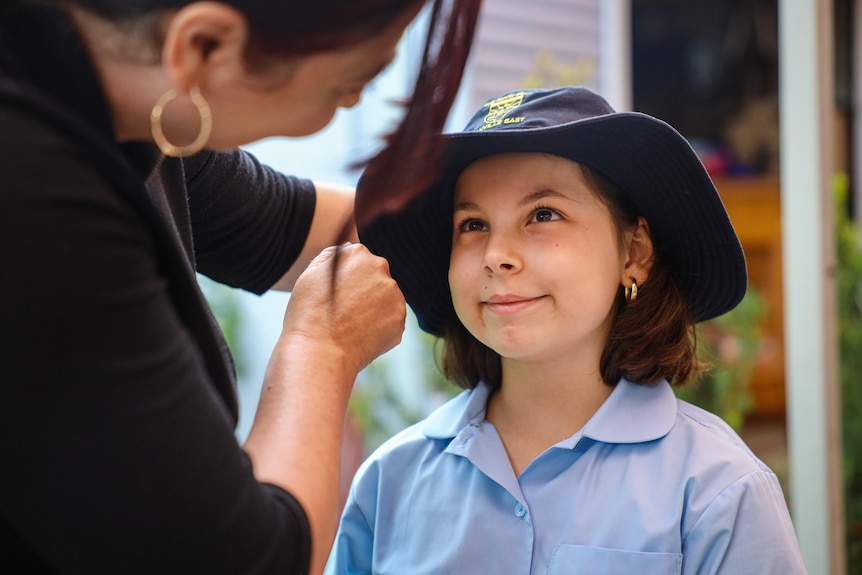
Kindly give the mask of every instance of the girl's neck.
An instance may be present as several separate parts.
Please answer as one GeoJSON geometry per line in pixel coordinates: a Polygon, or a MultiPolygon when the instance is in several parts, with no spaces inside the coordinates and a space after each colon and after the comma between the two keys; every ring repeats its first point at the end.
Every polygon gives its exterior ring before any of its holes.
{"type": "Polygon", "coordinates": [[[508,364],[504,360],[502,385],[489,399],[486,417],[495,427],[503,442],[516,475],[520,474],[532,460],[548,448],[578,432],[610,395],[612,388],[603,382],[597,369],[594,373],[581,373],[508,364]]]}

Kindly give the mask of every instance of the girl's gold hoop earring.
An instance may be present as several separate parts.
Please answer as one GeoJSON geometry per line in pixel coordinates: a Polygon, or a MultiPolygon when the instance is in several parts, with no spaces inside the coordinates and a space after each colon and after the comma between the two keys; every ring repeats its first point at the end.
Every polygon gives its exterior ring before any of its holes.
{"type": "Polygon", "coordinates": [[[212,120],[211,109],[197,86],[193,86],[188,94],[200,117],[200,127],[198,135],[192,143],[185,146],[178,146],[170,142],[165,135],[162,126],[162,117],[165,107],[179,95],[176,90],[170,89],[161,96],[152,109],[151,114],[151,130],[153,138],[160,149],[166,156],[175,157],[183,157],[195,154],[204,148],[210,136],[212,128],[212,120]]]}
{"type": "Polygon", "coordinates": [[[637,299],[638,288],[635,280],[632,280],[632,284],[631,288],[625,288],[625,298],[627,302],[633,302],[637,299]]]}

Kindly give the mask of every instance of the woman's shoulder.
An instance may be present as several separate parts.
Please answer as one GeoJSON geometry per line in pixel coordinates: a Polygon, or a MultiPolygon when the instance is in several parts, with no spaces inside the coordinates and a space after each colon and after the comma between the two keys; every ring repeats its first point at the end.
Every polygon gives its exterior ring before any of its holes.
{"type": "Polygon", "coordinates": [[[30,142],[37,142],[42,138],[50,134],[55,136],[62,133],[63,118],[64,114],[62,107],[47,97],[42,92],[25,82],[6,75],[0,69],[0,121],[3,128],[0,132],[0,141],[26,144],[30,142]],[[29,130],[22,132],[14,132],[6,127],[14,127],[26,126],[29,130]]]}
{"type": "Polygon", "coordinates": [[[74,133],[59,126],[48,117],[44,117],[6,105],[0,100],[0,176],[3,202],[7,207],[6,216],[20,218],[31,216],[37,220],[33,223],[44,222],[46,209],[68,209],[70,205],[85,215],[94,216],[99,212],[93,209],[84,210],[84,205],[110,207],[111,212],[127,219],[129,208],[115,191],[117,180],[108,173],[104,165],[109,160],[95,150],[88,148],[74,133]],[[86,204],[69,204],[74,198],[86,204]]]}
{"type": "Polygon", "coordinates": [[[0,71],[0,149],[5,157],[3,168],[12,172],[21,158],[30,159],[25,165],[37,161],[48,166],[54,162],[61,163],[71,158],[78,164],[101,173],[111,179],[117,178],[117,166],[125,163],[120,152],[106,127],[99,128],[86,119],[78,116],[58,101],[29,84],[4,75],[0,71]]]}
{"type": "Polygon", "coordinates": [[[50,114],[40,114],[38,108],[23,105],[15,100],[5,100],[0,93],[0,146],[8,160],[8,154],[35,153],[51,150],[57,151],[57,146],[67,146],[71,147],[74,143],[74,138],[60,127],[50,114]]]}
{"type": "Polygon", "coordinates": [[[107,161],[106,156],[89,143],[92,139],[83,126],[78,126],[76,120],[38,92],[20,84],[0,76],[0,169],[6,189],[13,189],[17,180],[24,179],[21,183],[32,189],[34,183],[43,178],[49,179],[61,173],[71,180],[87,173],[94,175],[99,172],[98,165],[107,161]]]}
{"type": "MultiPolygon", "coordinates": [[[[45,201],[68,202],[73,196],[92,196],[105,187],[105,180],[78,139],[71,133],[61,128],[49,118],[9,105],[0,100],[0,175],[4,200],[22,208],[25,204],[35,210],[46,205],[45,201]]],[[[17,211],[15,217],[20,217],[27,212],[17,211]]]]}

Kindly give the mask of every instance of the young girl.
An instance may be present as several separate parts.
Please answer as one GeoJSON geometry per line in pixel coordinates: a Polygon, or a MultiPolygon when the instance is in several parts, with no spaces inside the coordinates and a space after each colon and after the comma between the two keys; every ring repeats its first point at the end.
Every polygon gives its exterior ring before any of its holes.
{"type": "Polygon", "coordinates": [[[442,369],[450,379],[467,390],[416,425],[398,434],[375,452],[355,476],[327,573],[428,574],[450,573],[651,574],[797,574],[806,572],[778,479],[721,419],[676,398],[671,387],[691,381],[699,371],[692,325],[727,312],[741,300],[748,284],[744,254],[715,188],[692,148],[675,130],[660,120],[638,113],[617,113],[600,97],[584,88],[512,92],[485,104],[462,133],[450,135],[441,178],[400,213],[380,218],[359,233],[371,250],[385,258],[424,330],[444,338],[442,369]]]}

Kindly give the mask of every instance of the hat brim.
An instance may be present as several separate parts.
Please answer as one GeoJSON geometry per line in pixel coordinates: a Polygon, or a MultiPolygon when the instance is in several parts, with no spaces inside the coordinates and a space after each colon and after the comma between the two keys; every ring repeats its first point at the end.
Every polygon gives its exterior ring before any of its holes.
{"type": "MultiPolygon", "coordinates": [[[[397,214],[381,216],[360,232],[360,239],[373,252],[388,259],[393,278],[397,281],[423,330],[439,337],[447,319],[453,315],[448,276],[452,234],[452,213],[454,186],[459,174],[474,161],[490,155],[515,152],[548,153],[585,164],[605,177],[626,193],[650,226],[654,242],[664,256],[691,309],[695,321],[709,320],[734,308],[742,300],[748,284],[744,253],[718,192],[695,151],[681,135],[665,122],[644,114],[629,112],[592,117],[552,127],[492,132],[466,132],[446,135],[446,149],[438,180],[397,214]]],[[[363,193],[361,180],[356,194],[363,193]]]]}

